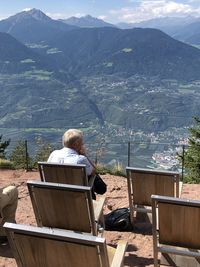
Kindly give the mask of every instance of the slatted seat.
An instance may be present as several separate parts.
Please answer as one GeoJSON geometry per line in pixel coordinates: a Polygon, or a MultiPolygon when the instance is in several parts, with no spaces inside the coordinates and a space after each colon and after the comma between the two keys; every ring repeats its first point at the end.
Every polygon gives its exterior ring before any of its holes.
{"type": "Polygon", "coordinates": [[[85,235],[69,232],[61,230],[29,226],[9,223],[5,223],[4,226],[15,258],[17,263],[18,267],[61,267],[65,266],[76,267],[119,267],[123,266],[123,260],[127,244],[126,242],[120,241],[117,249],[112,248],[110,249],[106,246],[106,242],[104,238],[85,235]]]}
{"type": "Polygon", "coordinates": [[[200,201],[195,201],[171,197],[158,196],[154,195],[152,196],[153,228],[153,235],[154,257],[154,265],[155,267],[159,266],[158,261],[158,255],[160,251],[162,254],[162,263],[170,266],[191,267],[195,267],[200,266],[200,201]]]}
{"type": "Polygon", "coordinates": [[[27,184],[33,207],[36,219],[38,226],[43,226],[47,227],[58,228],[76,231],[90,233],[94,235],[98,234],[99,225],[101,225],[101,232],[104,225],[103,212],[103,208],[105,200],[105,197],[100,197],[98,201],[93,201],[91,195],[91,187],[71,185],[65,184],[59,184],[36,181],[28,181],[27,184]]]}
{"type": "Polygon", "coordinates": [[[131,219],[132,225],[134,222],[134,212],[136,211],[143,212],[147,213],[152,211],[151,206],[151,195],[154,194],[166,196],[176,197],[180,197],[180,192],[181,184],[179,180],[179,173],[177,172],[154,170],[138,168],[128,167],[126,169],[127,174],[128,194],[131,219]]]}
{"type": "Polygon", "coordinates": [[[64,164],[54,163],[42,162],[38,162],[38,166],[41,180],[47,182],[53,182],[57,183],[70,184],[88,186],[88,178],[86,174],[86,165],[80,164],[64,164]]]}

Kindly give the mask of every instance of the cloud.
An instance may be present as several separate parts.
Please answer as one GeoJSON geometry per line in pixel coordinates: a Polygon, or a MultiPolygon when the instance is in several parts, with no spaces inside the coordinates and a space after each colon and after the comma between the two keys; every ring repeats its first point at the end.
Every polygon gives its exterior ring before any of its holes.
{"type": "Polygon", "coordinates": [[[46,12],[45,14],[50,17],[54,19],[62,19],[66,18],[66,14],[60,13],[52,13],[46,12]]]}
{"type": "Polygon", "coordinates": [[[101,15],[97,17],[98,19],[105,20],[107,17],[108,16],[102,15],[101,15]]]}
{"type": "Polygon", "coordinates": [[[0,15],[0,21],[5,19],[9,17],[10,16],[8,16],[1,14],[0,15]]]}
{"type": "Polygon", "coordinates": [[[81,18],[79,17],[83,17],[87,15],[86,13],[77,13],[72,16],[78,17],[81,18]]]}
{"type": "MultiPolygon", "coordinates": [[[[121,9],[115,10],[111,10],[110,13],[113,16],[117,17],[118,22],[119,21],[132,22],[138,22],[144,20],[146,20],[157,17],[174,16],[185,16],[190,15],[199,16],[200,14],[200,5],[199,3],[199,8],[193,7],[192,6],[189,2],[190,0],[184,3],[179,3],[172,0],[144,0],[139,3],[138,2],[136,7],[125,7],[121,9]]],[[[134,0],[130,0],[128,1],[132,1],[134,0]]]]}
{"type": "Polygon", "coordinates": [[[199,3],[199,0],[187,0],[188,3],[199,3]]]}
{"type": "Polygon", "coordinates": [[[33,8],[25,8],[21,11],[29,11],[33,8]]]}

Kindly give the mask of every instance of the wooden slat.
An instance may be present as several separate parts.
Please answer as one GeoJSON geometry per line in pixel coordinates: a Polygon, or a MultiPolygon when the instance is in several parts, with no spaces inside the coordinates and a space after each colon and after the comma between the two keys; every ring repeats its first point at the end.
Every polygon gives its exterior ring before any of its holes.
{"type": "Polygon", "coordinates": [[[74,267],[80,266],[85,267],[95,267],[93,266],[102,267],[100,259],[98,252],[98,246],[93,246],[81,244],[76,244],[74,243],[55,240],[50,239],[46,239],[38,237],[30,236],[19,234],[15,234],[15,241],[20,258],[23,263],[22,267],[50,267],[54,266],[59,267],[67,266],[74,267]]]}
{"type": "Polygon", "coordinates": [[[105,197],[101,197],[97,200],[93,200],[94,212],[95,220],[98,221],[99,221],[101,214],[102,216],[103,209],[105,202],[106,198],[105,197]]]}
{"type": "Polygon", "coordinates": [[[159,219],[159,243],[165,244],[194,249],[200,249],[200,233],[199,229],[200,225],[200,209],[197,207],[192,207],[188,206],[164,203],[158,203],[158,207],[159,213],[158,217],[159,219]]]}
{"type": "Polygon", "coordinates": [[[170,175],[168,175],[161,173],[155,174],[151,173],[147,173],[137,172],[133,171],[132,173],[131,171],[132,182],[133,194],[133,198],[134,204],[147,206],[151,206],[151,195],[154,194],[166,196],[175,196],[175,184],[174,177],[170,175]]]}
{"type": "MultiPolygon", "coordinates": [[[[166,266],[172,266],[189,267],[200,267],[200,258],[191,257],[180,255],[173,254],[167,253],[169,254],[163,253],[162,253],[160,261],[160,263],[166,266]]],[[[179,248],[179,247],[175,249],[181,250],[185,251],[185,248],[179,248]]]]}
{"type": "Polygon", "coordinates": [[[121,239],[118,243],[117,248],[115,252],[114,257],[112,262],[111,267],[119,267],[123,266],[123,262],[124,256],[127,246],[127,242],[122,240],[121,239]]]}
{"type": "Polygon", "coordinates": [[[66,229],[70,230],[81,231],[91,233],[91,220],[86,199],[87,197],[84,192],[77,192],[44,188],[40,188],[34,187],[34,198],[36,202],[37,209],[39,212],[39,216],[41,220],[41,225],[44,226],[49,227],[66,229]]]}
{"type": "Polygon", "coordinates": [[[105,238],[101,238],[88,235],[79,234],[69,231],[54,229],[37,227],[28,225],[24,225],[9,223],[5,223],[4,227],[8,236],[18,267],[53,267],[51,266],[60,267],[66,266],[75,267],[123,267],[123,259],[127,245],[127,241],[119,241],[117,248],[107,248],[105,238]]]}
{"type": "Polygon", "coordinates": [[[83,185],[88,185],[88,179],[86,173],[85,165],[75,165],[63,164],[45,163],[39,162],[38,164],[40,172],[41,178],[43,180],[47,182],[62,183],[66,184],[83,185]]]}

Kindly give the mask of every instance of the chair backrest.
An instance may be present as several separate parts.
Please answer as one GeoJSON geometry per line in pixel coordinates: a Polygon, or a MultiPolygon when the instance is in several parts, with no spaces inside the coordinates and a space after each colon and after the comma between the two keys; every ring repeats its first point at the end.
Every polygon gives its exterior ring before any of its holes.
{"type": "Polygon", "coordinates": [[[86,166],[82,164],[64,164],[54,163],[42,162],[38,162],[38,166],[40,174],[41,180],[46,182],[50,182],[67,184],[82,185],[87,186],[88,184],[88,178],[86,174],[86,166]]]}
{"type": "Polygon", "coordinates": [[[104,238],[95,237],[61,230],[37,227],[25,225],[21,225],[9,223],[5,223],[4,226],[7,233],[10,244],[17,263],[19,267],[50,267],[54,266],[59,267],[67,266],[74,267],[80,266],[83,267],[92,267],[96,266],[101,267],[109,267],[108,253],[106,246],[106,242],[104,238]]]}
{"type": "Polygon", "coordinates": [[[138,205],[151,206],[151,195],[153,194],[166,196],[179,197],[179,173],[177,172],[165,171],[145,169],[126,167],[128,186],[129,198],[130,202],[138,205]]]}
{"type": "Polygon", "coordinates": [[[95,221],[94,210],[92,198],[91,193],[91,187],[80,186],[64,184],[59,184],[43,182],[29,181],[27,183],[36,219],[38,226],[43,226],[77,231],[91,233],[94,235],[97,235],[97,229],[95,221]]]}
{"type": "MultiPolygon", "coordinates": [[[[157,261],[157,252],[159,251],[165,253],[169,252],[180,255],[180,249],[176,251],[176,247],[180,247],[190,249],[185,251],[181,250],[181,255],[192,256],[197,256],[197,252],[193,252],[189,250],[200,250],[200,230],[199,232],[200,222],[200,201],[195,201],[177,198],[172,197],[168,197],[153,195],[152,197],[153,229],[154,251],[155,260],[157,261]],[[169,250],[169,246],[173,246],[174,247],[169,250]]],[[[198,257],[200,257],[200,251],[198,253],[198,257]]]]}
{"type": "Polygon", "coordinates": [[[159,239],[160,243],[174,246],[185,247],[193,249],[200,249],[200,233],[199,229],[200,225],[200,201],[194,201],[182,199],[168,197],[156,196],[152,196],[153,203],[154,207],[158,207],[158,214],[155,220],[158,220],[159,230],[159,239]]]}

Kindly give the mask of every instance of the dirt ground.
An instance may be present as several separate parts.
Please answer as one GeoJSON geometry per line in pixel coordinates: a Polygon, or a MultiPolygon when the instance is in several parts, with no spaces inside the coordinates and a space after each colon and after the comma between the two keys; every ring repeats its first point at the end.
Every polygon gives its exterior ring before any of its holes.
{"type": "MultiPolygon", "coordinates": [[[[117,244],[118,240],[124,239],[128,241],[128,247],[125,256],[124,266],[132,267],[137,266],[143,267],[146,266],[153,267],[153,248],[151,230],[151,225],[147,223],[136,222],[132,232],[124,232],[104,231],[104,237],[106,238],[107,244],[111,244],[113,245],[117,244]]],[[[19,199],[17,213],[16,217],[17,223],[35,225],[36,223],[32,207],[28,193],[26,183],[27,180],[39,180],[39,174],[37,171],[33,172],[27,172],[20,170],[0,170],[0,187],[12,184],[17,186],[19,191],[19,199]]],[[[104,212],[107,213],[119,207],[128,207],[127,185],[126,178],[107,175],[102,175],[102,177],[108,185],[108,189],[106,195],[107,198],[104,212]]],[[[17,267],[15,260],[12,255],[9,245],[0,245],[0,267],[17,267]]],[[[200,200],[200,185],[189,185],[183,184],[182,193],[181,197],[191,199],[200,200]]]]}

